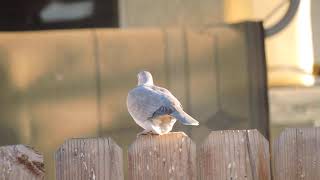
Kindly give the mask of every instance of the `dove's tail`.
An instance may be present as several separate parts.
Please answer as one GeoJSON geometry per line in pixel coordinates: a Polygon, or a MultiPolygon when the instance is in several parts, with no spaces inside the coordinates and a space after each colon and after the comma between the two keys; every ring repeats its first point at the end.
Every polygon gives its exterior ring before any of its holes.
{"type": "Polygon", "coordinates": [[[172,116],[181,122],[182,124],[187,125],[195,125],[195,126],[199,125],[199,122],[193,118],[185,112],[182,110],[178,111],[176,111],[170,114],[172,116]]]}

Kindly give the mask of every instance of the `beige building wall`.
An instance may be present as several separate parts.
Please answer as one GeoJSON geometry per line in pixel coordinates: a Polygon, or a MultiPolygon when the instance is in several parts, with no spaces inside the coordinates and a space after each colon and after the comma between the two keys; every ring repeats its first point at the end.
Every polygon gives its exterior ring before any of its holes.
{"type": "Polygon", "coordinates": [[[275,86],[290,85],[303,85],[308,86],[313,85],[314,81],[313,77],[311,76],[313,67],[313,56],[312,43],[310,8],[310,0],[305,0],[300,2],[301,3],[297,13],[293,20],[286,29],[272,37],[266,39],[267,55],[269,70],[269,74],[270,84],[275,86]]]}
{"type": "Polygon", "coordinates": [[[209,24],[223,22],[223,14],[224,8],[223,0],[201,0],[197,1],[193,0],[160,0],[156,1],[148,0],[120,0],[119,4],[120,20],[120,27],[134,27],[157,26],[167,26],[188,25],[186,26],[209,24]]]}
{"type": "Polygon", "coordinates": [[[224,0],[224,18],[225,22],[232,23],[251,20],[253,21],[262,20],[278,5],[284,1],[278,0],[224,0]]]}
{"type": "MultiPolygon", "coordinates": [[[[164,0],[160,1],[140,0],[120,0],[120,21],[121,27],[147,27],[158,26],[162,27],[181,26],[200,26],[225,22],[226,23],[235,23],[243,21],[263,21],[266,28],[278,22],[288,9],[289,3],[281,0],[203,0],[199,1],[189,0],[164,0]],[[275,9],[282,4],[281,8],[274,13],[270,13],[275,9]]],[[[320,2],[316,0],[302,0],[300,8],[296,16],[286,29],[279,33],[266,39],[266,50],[267,62],[269,70],[268,76],[270,86],[278,86],[297,85],[308,86],[313,84],[315,80],[311,77],[314,59],[313,50],[313,44],[315,47],[315,59],[319,62],[320,52],[316,50],[320,45],[320,39],[315,34],[312,43],[311,24],[310,14],[311,8],[310,2],[314,3],[313,8],[314,10],[320,2]]],[[[315,17],[319,11],[313,10],[313,31],[318,33],[320,29],[315,17]]]]}
{"type": "Polygon", "coordinates": [[[319,21],[320,15],[320,1],[318,0],[312,0],[311,3],[311,17],[313,41],[314,55],[314,59],[316,64],[320,65],[320,19],[319,21]]]}
{"type": "Polygon", "coordinates": [[[225,0],[224,3],[224,18],[225,22],[228,22],[233,23],[247,20],[252,18],[254,12],[252,0],[225,0]]]}
{"type": "MultiPolygon", "coordinates": [[[[270,86],[278,86],[297,85],[308,86],[313,85],[315,79],[311,76],[312,72],[314,59],[313,52],[313,47],[311,26],[311,4],[310,5],[311,0],[302,0],[298,12],[291,23],[281,32],[271,37],[266,38],[266,52],[268,68],[268,77],[270,86]]],[[[271,12],[284,2],[281,0],[225,0],[225,22],[232,23],[247,20],[260,20],[264,22],[265,28],[268,28],[281,19],[288,9],[289,3],[284,4],[279,10],[274,13],[274,15],[270,16],[271,12]]],[[[318,47],[320,44],[320,40],[314,44],[318,47]]],[[[316,20],[313,19],[315,26],[317,26],[316,20]]],[[[320,56],[317,53],[316,58],[320,56]]],[[[317,5],[312,6],[314,9],[317,5]]]]}

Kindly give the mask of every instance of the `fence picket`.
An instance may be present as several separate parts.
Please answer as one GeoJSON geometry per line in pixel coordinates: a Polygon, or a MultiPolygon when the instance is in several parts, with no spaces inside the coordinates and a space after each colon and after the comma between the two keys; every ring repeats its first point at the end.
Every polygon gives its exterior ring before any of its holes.
{"type": "Polygon", "coordinates": [[[71,139],[66,141],[58,150],[55,154],[56,172],[56,180],[69,180],[73,179],[80,180],[124,180],[123,171],[123,162],[122,149],[110,138],[89,138],[87,139],[71,139]]]}
{"type": "Polygon", "coordinates": [[[280,135],[278,139],[273,142],[272,155],[273,179],[276,180],[288,179],[293,180],[297,179],[312,180],[319,179],[320,175],[320,128],[291,128],[283,131],[280,135]]]}
{"type": "MultiPolygon", "coordinates": [[[[130,180],[193,180],[197,179],[197,173],[200,180],[214,179],[219,180],[231,179],[262,180],[271,180],[270,165],[269,142],[256,130],[229,130],[225,131],[213,131],[198,149],[196,155],[196,146],[188,136],[181,132],[171,133],[163,135],[140,135],[128,149],[128,176],[130,180]]],[[[56,174],[56,180],[69,180],[73,179],[80,180],[124,180],[122,149],[110,138],[89,138],[87,139],[69,139],[55,152],[56,174]]],[[[314,180],[320,178],[320,128],[291,128],[282,132],[279,138],[273,142],[272,151],[272,160],[273,180],[294,179],[314,180]]],[[[33,149],[24,145],[0,146],[0,179],[11,180],[44,180],[44,169],[43,156],[33,149]]]]}
{"type": "Polygon", "coordinates": [[[213,131],[208,137],[198,151],[198,172],[200,180],[223,180],[228,179],[267,180],[271,180],[270,167],[269,142],[256,130],[242,130],[238,131],[230,130],[225,131],[213,131]]]}
{"type": "Polygon", "coordinates": [[[160,135],[140,135],[132,145],[130,146],[128,154],[129,158],[129,179],[132,180],[178,180],[196,180],[196,146],[188,136],[180,132],[175,133],[171,133],[159,136],[160,135]]]}
{"type": "Polygon", "coordinates": [[[36,151],[32,148],[24,145],[14,145],[10,146],[4,146],[0,147],[0,179],[7,180],[40,180],[44,179],[44,169],[43,156],[36,151]]]}

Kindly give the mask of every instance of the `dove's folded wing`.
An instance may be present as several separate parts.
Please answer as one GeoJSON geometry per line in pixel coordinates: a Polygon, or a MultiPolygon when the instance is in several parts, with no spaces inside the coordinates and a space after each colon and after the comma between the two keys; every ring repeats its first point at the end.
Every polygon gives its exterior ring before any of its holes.
{"type": "Polygon", "coordinates": [[[149,119],[151,119],[161,116],[165,115],[169,115],[175,111],[176,110],[174,110],[171,108],[166,106],[162,106],[156,110],[149,119]]]}
{"type": "Polygon", "coordinates": [[[129,112],[132,116],[135,119],[139,121],[144,121],[150,119],[153,115],[160,107],[165,105],[166,101],[162,95],[156,92],[148,87],[144,87],[142,86],[136,88],[129,92],[127,100],[127,104],[129,112]]]}
{"type": "Polygon", "coordinates": [[[153,89],[158,92],[161,92],[166,98],[170,103],[165,106],[158,109],[155,113],[165,115],[164,113],[165,113],[175,118],[185,125],[198,125],[199,123],[198,121],[193,118],[185,112],[184,112],[180,102],[178,101],[176,97],[173,96],[171,92],[164,88],[156,86],[153,86],[153,89]]]}
{"type": "Polygon", "coordinates": [[[167,100],[169,100],[171,104],[172,105],[176,107],[176,106],[182,108],[182,106],[178,99],[168,90],[164,88],[157,86],[153,86],[152,88],[159,93],[164,94],[162,95],[166,96],[167,100]]]}

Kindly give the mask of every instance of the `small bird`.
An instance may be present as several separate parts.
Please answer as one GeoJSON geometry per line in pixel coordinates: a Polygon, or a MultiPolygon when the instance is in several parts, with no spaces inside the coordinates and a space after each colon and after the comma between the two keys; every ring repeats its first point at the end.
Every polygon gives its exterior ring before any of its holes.
{"type": "Polygon", "coordinates": [[[152,76],[150,72],[146,71],[142,71],[138,73],[138,85],[128,93],[127,100],[127,107],[130,114],[137,124],[145,130],[138,134],[139,135],[151,133],[152,134],[158,134],[160,135],[165,134],[171,131],[177,119],[179,121],[185,125],[199,125],[199,122],[183,111],[181,103],[172,95],[170,91],[164,88],[154,85],[152,76]]]}

